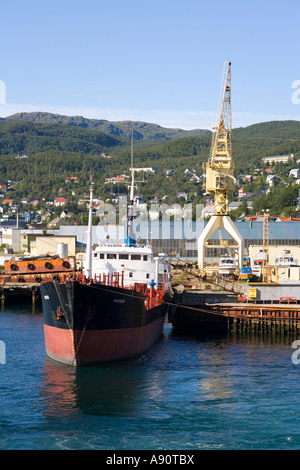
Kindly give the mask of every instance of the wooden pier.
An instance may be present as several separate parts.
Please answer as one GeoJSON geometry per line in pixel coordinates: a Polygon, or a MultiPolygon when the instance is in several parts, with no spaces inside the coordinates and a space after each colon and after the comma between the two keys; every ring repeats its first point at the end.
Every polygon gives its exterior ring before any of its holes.
{"type": "Polygon", "coordinates": [[[265,332],[285,334],[300,334],[300,304],[258,304],[242,303],[238,302],[234,303],[213,303],[202,305],[192,305],[188,302],[184,302],[172,308],[170,312],[169,319],[175,329],[180,332],[205,333],[218,333],[227,331],[240,332],[252,331],[253,332],[265,332]]]}
{"type": "Polygon", "coordinates": [[[229,329],[234,331],[238,330],[243,331],[247,330],[260,331],[268,331],[282,333],[294,333],[296,334],[300,332],[300,304],[261,304],[241,303],[231,304],[216,304],[210,307],[212,308],[213,312],[225,317],[229,320],[228,325],[229,329]]]}
{"type": "Polygon", "coordinates": [[[39,289],[40,284],[27,282],[27,283],[6,282],[5,284],[1,284],[0,289],[0,298],[2,306],[6,303],[26,303],[24,304],[31,303],[34,305],[40,300],[39,289]]]}
{"type": "MultiPolygon", "coordinates": [[[[174,296],[173,304],[169,311],[169,320],[177,331],[196,333],[217,333],[226,331],[265,332],[285,334],[300,334],[300,298],[297,293],[300,285],[287,286],[277,283],[244,283],[238,282],[234,279],[225,279],[219,276],[215,269],[200,271],[195,265],[186,260],[171,260],[174,277],[180,282],[182,288],[179,293],[174,296]],[[285,295],[293,295],[294,303],[280,303],[285,295]],[[221,290],[228,294],[228,298],[223,300],[215,298],[221,290]],[[258,292],[255,299],[249,299],[251,288],[258,292]],[[237,297],[230,300],[230,294],[237,297]],[[285,289],[288,293],[282,293],[285,289]]],[[[178,286],[174,285],[174,289],[179,291],[178,286]]]]}

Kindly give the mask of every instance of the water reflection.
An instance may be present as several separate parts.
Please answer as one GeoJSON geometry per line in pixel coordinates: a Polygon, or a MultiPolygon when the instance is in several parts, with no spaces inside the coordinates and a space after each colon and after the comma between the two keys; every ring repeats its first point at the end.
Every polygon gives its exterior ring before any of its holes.
{"type": "Polygon", "coordinates": [[[290,349],[295,335],[279,335],[265,332],[255,334],[251,332],[233,332],[221,335],[182,335],[172,332],[170,336],[177,344],[177,354],[185,359],[186,368],[192,365],[187,359],[186,351],[188,346],[190,351],[188,357],[193,361],[194,371],[194,381],[195,391],[194,396],[190,395],[191,399],[194,399],[197,409],[204,410],[208,403],[220,408],[226,407],[232,409],[237,407],[237,399],[243,390],[251,389],[253,385],[253,379],[260,369],[264,378],[267,365],[274,364],[274,357],[276,356],[290,365],[290,349]]]}
{"type": "Polygon", "coordinates": [[[48,415],[62,414],[67,415],[79,411],[83,414],[105,416],[110,416],[115,414],[119,416],[135,415],[138,404],[139,389],[143,389],[144,378],[140,371],[137,371],[132,368],[128,367],[128,363],[122,363],[106,365],[100,365],[75,368],[65,365],[57,363],[46,357],[44,368],[44,382],[43,395],[47,401],[45,413],[48,415]]]}
{"type": "Polygon", "coordinates": [[[178,335],[167,329],[162,339],[155,344],[153,348],[141,357],[126,361],[76,368],[58,363],[46,357],[44,365],[42,398],[44,402],[44,414],[49,417],[64,416],[79,414],[108,417],[137,417],[167,419],[175,413],[181,414],[181,404],[190,407],[191,414],[194,410],[205,410],[206,406],[212,404],[216,407],[234,407],[241,388],[252,384],[243,380],[243,375],[248,373],[249,381],[259,366],[264,370],[268,360],[274,360],[274,354],[285,349],[284,356],[290,354],[291,338],[253,336],[249,337],[242,334],[229,334],[217,337],[213,336],[195,337],[178,335]]]}
{"type": "Polygon", "coordinates": [[[42,309],[40,305],[21,304],[23,305],[4,303],[2,301],[1,305],[1,309],[2,313],[12,314],[23,315],[38,315],[42,320],[42,309]]]}

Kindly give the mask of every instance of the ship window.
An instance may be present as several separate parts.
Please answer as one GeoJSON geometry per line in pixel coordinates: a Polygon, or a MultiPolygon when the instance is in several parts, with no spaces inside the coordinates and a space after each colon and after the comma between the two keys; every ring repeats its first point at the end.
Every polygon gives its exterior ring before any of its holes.
{"type": "Polygon", "coordinates": [[[132,278],[133,276],[133,272],[129,272],[129,277],[132,278]]]}
{"type": "Polygon", "coordinates": [[[143,261],[147,261],[148,260],[148,256],[147,255],[143,255],[143,261]]]}
{"type": "Polygon", "coordinates": [[[96,258],[97,257],[97,253],[94,253],[94,257],[96,258]]]}
{"type": "Polygon", "coordinates": [[[129,257],[128,254],[119,254],[119,259],[128,260],[129,257]]]}
{"type": "Polygon", "coordinates": [[[116,259],[116,254],[109,253],[108,255],[107,253],[107,259],[116,259]]]}
{"type": "Polygon", "coordinates": [[[149,279],[150,278],[150,274],[148,272],[146,275],[146,279],[149,279]]]}
{"type": "Polygon", "coordinates": [[[137,255],[133,254],[131,256],[131,260],[141,260],[141,255],[137,255]]]}
{"type": "Polygon", "coordinates": [[[99,255],[99,259],[104,259],[105,255],[104,257],[104,253],[100,253],[99,255]]]}

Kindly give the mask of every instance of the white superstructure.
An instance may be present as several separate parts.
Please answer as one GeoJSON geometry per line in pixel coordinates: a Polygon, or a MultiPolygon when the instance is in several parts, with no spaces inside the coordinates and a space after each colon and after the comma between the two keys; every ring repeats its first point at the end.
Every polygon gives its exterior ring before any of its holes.
{"type": "Polygon", "coordinates": [[[236,267],[235,259],[228,256],[224,256],[220,258],[219,263],[218,270],[219,274],[226,275],[232,275],[235,273],[236,267]]]}
{"type": "Polygon", "coordinates": [[[276,260],[276,266],[297,266],[297,260],[294,259],[292,255],[290,250],[283,250],[283,251],[276,260]]]}
{"type": "Polygon", "coordinates": [[[92,261],[92,269],[93,277],[103,279],[103,275],[111,275],[114,273],[123,273],[123,282],[125,287],[134,286],[135,283],[149,283],[153,280],[155,284],[155,288],[161,288],[165,282],[165,291],[171,290],[171,279],[170,264],[165,260],[166,254],[160,254],[155,258],[151,245],[142,245],[128,246],[125,244],[120,246],[110,245],[100,245],[93,250],[92,261]]]}

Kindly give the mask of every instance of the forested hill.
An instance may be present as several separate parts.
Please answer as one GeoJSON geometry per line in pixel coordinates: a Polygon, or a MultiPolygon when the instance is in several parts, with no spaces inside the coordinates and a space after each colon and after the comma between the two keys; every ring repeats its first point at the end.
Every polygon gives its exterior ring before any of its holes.
{"type": "Polygon", "coordinates": [[[94,130],[105,133],[112,136],[131,137],[133,126],[134,139],[139,141],[144,140],[163,140],[176,139],[182,137],[201,135],[211,132],[204,129],[184,130],[176,128],[166,128],[153,123],[149,123],[141,121],[115,121],[111,122],[107,120],[88,119],[81,116],[66,116],[42,112],[32,112],[30,113],[18,113],[5,118],[6,121],[18,121],[42,124],[46,123],[51,124],[60,124],[87,129],[94,130]]]}
{"type": "MultiPolygon", "coordinates": [[[[127,130],[120,135],[103,132],[101,126],[97,127],[76,125],[64,122],[31,122],[25,119],[15,119],[11,118],[0,119],[0,180],[6,182],[10,181],[10,197],[16,201],[25,196],[31,198],[37,197],[54,198],[60,193],[75,201],[85,193],[88,187],[89,175],[93,174],[96,195],[105,198],[111,197],[114,192],[127,192],[126,185],[105,184],[105,179],[128,172],[131,162],[131,123],[127,122],[127,130]],[[69,176],[77,176],[77,187],[72,187],[67,181],[69,176]]],[[[137,127],[134,136],[134,167],[156,167],[156,174],[146,174],[146,184],[140,184],[138,190],[142,192],[147,202],[155,194],[161,198],[167,195],[169,203],[176,201],[177,191],[188,192],[190,200],[198,202],[202,200],[203,195],[200,177],[203,173],[202,164],[209,159],[211,144],[211,132],[198,135],[186,134],[178,138],[163,136],[156,138],[136,138],[137,127]],[[175,169],[172,178],[166,177],[166,169],[175,169]]],[[[254,174],[255,168],[262,166],[262,157],[294,153],[295,158],[291,164],[296,165],[296,159],[300,159],[300,121],[274,121],[232,130],[232,144],[235,176],[254,174]]],[[[284,176],[288,170],[284,166],[278,169],[284,176]]],[[[151,126],[154,133],[155,125],[145,124],[144,128],[151,126]]],[[[255,193],[259,194],[260,189],[258,186],[255,193]]]]}
{"type": "Polygon", "coordinates": [[[300,139],[300,121],[290,120],[284,121],[274,121],[266,122],[255,124],[245,127],[240,127],[233,130],[235,137],[251,137],[266,138],[289,139],[300,139]]]}
{"type": "MultiPolygon", "coordinates": [[[[109,121],[95,121],[82,118],[73,118],[45,113],[23,113],[0,120],[0,155],[14,155],[23,153],[31,155],[43,152],[70,152],[75,153],[82,157],[86,155],[100,155],[104,153],[119,157],[119,165],[122,161],[128,166],[128,158],[130,154],[131,122],[122,120],[123,131],[114,136],[111,132],[103,132],[104,127],[99,124],[105,122],[105,127],[110,125],[109,121]],[[45,119],[51,122],[36,122],[45,119]],[[82,122],[86,123],[86,127],[82,126],[82,122]]],[[[162,128],[154,124],[134,122],[134,149],[135,163],[147,166],[194,165],[208,159],[211,143],[211,133],[207,131],[184,131],[162,128]],[[143,136],[138,135],[137,125],[143,128],[143,136]],[[175,131],[182,132],[181,137],[175,139],[175,131]],[[160,132],[159,137],[155,138],[155,132],[160,132]],[[205,132],[199,135],[192,135],[198,132],[205,132]]],[[[244,170],[257,163],[263,156],[293,153],[299,158],[300,148],[300,121],[273,121],[252,125],[247,127],[232,129],[232,141],[233,157],[237,171],[244,170]]]]}
{"type": "Polygon", "coordinates": [[[19,153],[34,154],[39,152],[54,151],[60,151],[73,152],[83,154],[90,154],[99,155],[103,152],[108,152],[112,148],[118,148],[124,146],[128,147],[128,139],[120,137],[116,137],[99,131],[96,132],[90,129],[76,128],[66,125],[33,123],[22,121],[11,121],[4,119],[0,119],[0,155],[21,154],[19,153]]]}
{"type": "MultiPolygon", "coordinates": [[[[100,127],[92,126],[93,120],[87,120],[79,117],[79,124],[70,124],[78,118],[69,118],[65,121],[66,116],[51,115],[44,113],[24,113],[0,120],[0,155],[15,156],[19,154],[26,154],[31,157],[39,153],[39,160],[44,154],[44,158],[51,159],[51,153],[55,153],[57,163],[60,157],[63,165],[64,161],[64,151],[75,156],[78,161],[85,159],[88,155],[98,157],[104,153],[113,157],[109,165],[111,171],[119,171],[122,166],[124,172],[130,165],[131,122],[122,121],[123,131],[122,135],[114,135],[103,131],[99,123],[105,121],[96,121],[100,127]],[[35,119],[49,119],[54,118],[49,122],[29,122],[35,119]],[[81,127],[81,122],[86,122],[88,127],[81,127]]],[[[165,129],[153,124],[141,123],[133,123],[143,127],[145,134],[147,129],[152,129],[152,137],[137,137],[137,130],[134,131],[134,160],[136,166],[155,166],[160,168],[181,167],[188,167],[201,164],[209,158],[211,143],[211,133],[207,132],[200,135],[193,135],[196,130],[175,139],[173,129],[165,129]],[[165,134],[172,135],[172,139],[161,133],[159,138],[154,138],[154,132],[164,129],[165,134]]],[[[252,165],[259,165],[263,156],[295,153],[296,158],[300,158],[300,121],[273,121],[240,128],[232,129],[232,148],[236,174],[250,172],[252,165]]]]}

